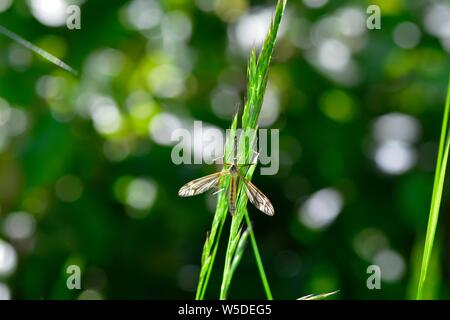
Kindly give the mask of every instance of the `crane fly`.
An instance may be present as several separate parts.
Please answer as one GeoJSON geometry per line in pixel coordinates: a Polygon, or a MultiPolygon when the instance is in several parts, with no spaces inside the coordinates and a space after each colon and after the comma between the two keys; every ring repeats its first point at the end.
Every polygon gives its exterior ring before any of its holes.
{"type": "Polygon", "coordinates": [[[234,140],[234,158],[232,163],[225,163],[223,164],[230,167],[223,171],[202,177],[189,182],[181,187],[178,193],[179,196],[184,197],[198,195],[218,186],[221,178],[228,175],[231,176],[230,184],[228,190],[228,205],[230,213],[233,215],[236,209],[237,188],[239,178],[245,184],[247,197],[255,207],[264,213],[270,216],[274,215],[274,208],[270,201],[252,182],[247,179],[239,172],[239,168],[252,165],[253,164],[246,164],[238,165],[237,156],[237,138],[235,135],[234,140]]]}

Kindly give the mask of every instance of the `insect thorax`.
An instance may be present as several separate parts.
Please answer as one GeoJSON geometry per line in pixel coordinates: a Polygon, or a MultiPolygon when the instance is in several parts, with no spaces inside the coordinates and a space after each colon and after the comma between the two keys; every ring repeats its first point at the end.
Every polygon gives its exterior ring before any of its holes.
{"type": "Polygon", "coordinates": [[[232,164],[229,170],[229,171],[231,175],[237,175],[238,171],[236,165],[232,164]]]}

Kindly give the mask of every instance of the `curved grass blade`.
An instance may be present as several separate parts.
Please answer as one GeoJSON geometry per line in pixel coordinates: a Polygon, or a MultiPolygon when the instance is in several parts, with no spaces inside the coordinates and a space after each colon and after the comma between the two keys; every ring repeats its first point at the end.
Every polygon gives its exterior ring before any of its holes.
{"type": "Polygon", "coordinates": [[[320,300],[325,299],[325,298],[338,293],[340,291],[338,290],[331,292],[322,294],[314,295],[315,294],[310,294],[306,296],[296,299],[298,300],[320,300]]]}
{"type": "Polygon", "coordinates": [[[446,103],[443,118],[436,169],[433,186],[432,197],[430,209],[425,242],[423,254],[421,270],[419,280],[416,299],[423,299],[423,290],[427,275],[433,247],[439,213],[442,196],[448,158],[450,144],[449,121],[448,123],[450,104],[450,76],[449,78],[446,103]]]}

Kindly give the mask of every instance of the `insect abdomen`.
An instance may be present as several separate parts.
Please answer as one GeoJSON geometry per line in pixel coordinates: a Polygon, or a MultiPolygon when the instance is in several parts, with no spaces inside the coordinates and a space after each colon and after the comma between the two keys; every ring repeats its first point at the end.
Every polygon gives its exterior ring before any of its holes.
{"type": "Polygon", "coordinates": [[[229,190],[229,210],[232,215],[234,214],[236,207],[236,191],[237,193],[236,187],[237,189],[236,177],[232,176],[231,179],[229,190]]]}

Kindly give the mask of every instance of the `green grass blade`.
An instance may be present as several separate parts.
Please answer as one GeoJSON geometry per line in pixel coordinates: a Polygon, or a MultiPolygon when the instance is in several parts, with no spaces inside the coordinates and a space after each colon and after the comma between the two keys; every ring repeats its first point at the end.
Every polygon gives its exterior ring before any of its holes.
{"type": "Polygon", "coordinates": [[[222,291],[227,291],[234,273],[241,259],[247,243],[249,233],[249,229],[248,228],[245,232],[239,231],[236,239],[234,239],[233,248],[235,251],[231,264],[230,269],[227,280],[224,284],[225,288],[222,289],[222,291]]]}
{"type": "Polygon", "coordinates": [[[231,277],[234,272],[241,259],[247,243],[249,233],[249,229],[248,229],[242,233],[242,230],[240,233],[239,240],[237,244],[236,250],[231,266],[231,277]]]}
{"type": "Polygon", "coordinates": [[[440,139],[438,155],[434,180],[433,187],[431,204],[424,248],[422,263],[417,293],[417,299],[423,299],[423,290],[426,279],[431,256],[435,236],[439,213],[442,196],[448,158],[450,143],[448,124],[448,120],[450,105],[450,77],[449,79],[446,103],[445,107],[440,139]]]}
{"type": "MultiPolygon", "coordinates": [[[[442,250],[439,241],[433,247],[433,248],[427,273],[427,280],[424,284],[423,288],[422,299],[431,300],[438,299],[444,283],[442,276],[442,271],[440,263],[440,258],[442,250]]],[[[408,282],[406,292],[406,299],[410,300],[412,299],[416,299],[417,295],[418,287],[417,285],[419,281],[421,268],[423,250],[424,248],[424,237],[420,237],[413,246],[411,254],[411,263],[410,261],[411,269],[410,276],[408,282]]]]}
{"type": "MultiPolygon", "coordinates": [[[[285,8],[286,0],[279,0],[276,9],[275,14],[258,58],[256,58],[255,50],[252,50],[247,71],[248,80],[247,91],[247,97],[242,116],[242,130],[246,132],[257,129],[258,120],[268,79],[269,69],[278,30],[285,8]]],[[[233,259],[236,253],[236,249],[237,243],[241,236],[241,225],[246,212],[247,198],[244,185],[241,181],[238,187],[236,211],[232,218],[222,281],[220,299],[226,299],[234,269],[236,268],[237,264],[233,264],[233,259]]],[[[249,229],[249,233],[266,295],[268,299],[272,299],[272,295],[263,267],[251,225],[247,222],[249,229]]],[[[251,162],[252,154],[251,146],[253,146],[255,135],[246,140],[243,134],[240,136],[238,146],[239,154],[242,155],[245,163],[251,162]]],[[[245,175],[248,180],[251,180],[255,167],[251,165],[245,175]]],[[[232,137],[236,134],[232,132],[232,137]]]]}

